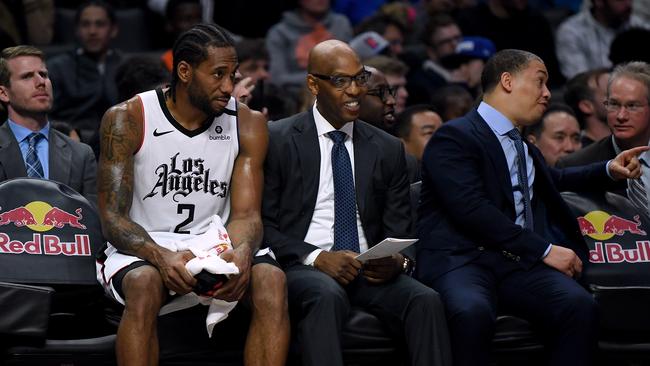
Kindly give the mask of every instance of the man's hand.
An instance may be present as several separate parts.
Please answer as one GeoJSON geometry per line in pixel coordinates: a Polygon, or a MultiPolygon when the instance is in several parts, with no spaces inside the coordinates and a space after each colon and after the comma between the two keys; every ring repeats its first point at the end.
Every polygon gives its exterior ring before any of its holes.
{"type": "Polygon", "coordinates": [[[346,285],[355,279],[363,265],[358,261],[354,258],[359,254],[351,251],[333,251],[335,252],[322,251],[316,258],[314,262],[314,267],[330,276],[342,285],[346,285]]]}
{"type": "Polygon", "coordinates": [[[404,260],[404,258],[402,254],[397,253],[392,256],[369,260],[363,264],[363,274],[367,281],[374,284],[381,284],[395,277],[401,273],[404,260]]]}
{"type": "Polygon", "coordinates": [[[251,94],[255,88],[255,83],[253,83],[251,77],[246,77],[237,82],[232,93],[232,97],[233,96],[241,103],[247,104],[251,98],[251,94]]]}
{"type": "Polygon", "coordinates": [[[230,276],[230,277],[223,287],[214,292],[213,296],[214,298],[230,302],[240,300],[244,295],[248,289],[250,278],[250,272],[252,263],[250,247],[246,245],[239,245],[236,249],[227,251],[221,254],[221,258],[228,262],[234,263],[239,269],[239,274],[230,276]]]}
{"type": "Polygon", "coordinates": [[[578,277],[582,271],[582,262],[578,256],[570,249],[556,245],[552,245],[548,255],[543,260],[544,263],[549,266],[556,269],[570,277],[578,277]]]}
{"type": "Polygon", "coordinates": [[[610,175],[616,180],[629,179],[638,179],[641,175],[641,164],[638,159],[638,155],[650,149],[647,145],[638,147],[623,151],[619,154],[608,165],[610,175]]]}
{"type": "Polygon", "coordinates": [[[161,254],[156,264],[155,264],[161,275],[164,285],[170,290],[178,294],[183,295],[191,292],[193,287],[196,283],[196,279],[189,273],[185,267],[186,263],[195,256],[189,251],[174,252],[165,250],[160,253],[161,254]]]}

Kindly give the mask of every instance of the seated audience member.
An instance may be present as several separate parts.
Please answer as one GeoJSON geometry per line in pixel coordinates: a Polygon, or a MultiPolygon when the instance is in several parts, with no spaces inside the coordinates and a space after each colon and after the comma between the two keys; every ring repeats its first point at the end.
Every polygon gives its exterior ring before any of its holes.
{"type": "Polygon", "coordinates": [[[582,130],[581,141],[583,148],[593,143],[611,135],[611,131],[607,123],[607,112],[604,104],[609,76],[609,70],[602,68],[577,74],[566,83],[563,97],[566,104],[572,108],[577,118],[582,130]]]}
{"type": "Polygon", "coordinates": [[[262,111],[265,107],[264,102],[266,84],[270,79],[270,75],[268,71],[269,65],[269,55],[265,45],[264,39],[259,38],[257,39],[242,39],[236,45],[236,49],[239,61],[239,66],[238,71],[240,75],[240,79],[236,84],[233,96],[243,103],[253,109],[262,111]]]}
{"type": "Polygon", "coordinates": [[[590,7],[585,7],[582,11],[568,18],[559,25],[556,34],[556,48],[557,56],[562,72],[567,79],[573,77],[579,73],[598,68],[609,67],[613,65],[608,57],[610,46],[617,33],[626,28],[628,24],[632,9],[632,0],[593,0],[590,7]]]}
{"type": "Polygon", "coordinates": [[[286,272],[290,307],[295,314],[296,336],[301,352],[303,365],[343,365],[341,346],[341,332],[352,306],[361,307],[377,316],[396,337],[405,340],[409,365],[451,365],[444,313],[436,293],[407,275],[413,264],[410,258],[400,253],[362,263],[355,259],[358,254],[387,237],[406,238],[412,235],[409,190],[403,146],[398,139],[373,126],[359,120],[359,104],[366,92],[369,75],[352,49],[342,41],[330,40],[315,45],[309,56],[307,83],[310,91],[316,96],[316,102],[309,111],[269,124],[269,147],[265,167],[265,181],[263,198],[264,242],[269,244],[286,272]]]}
{"type": "Polygon", "coordinates": [[[379,55],[364,61],[364,64],[375,68],[384,74],[388,83],[391,88],[396,88],[395,95],[395,113],[401,113],[405,108],[409,95],[406,88],[407,84],[406,75],[408,71],[408,67],[402,62],[394,58],[379,55]]]}
{"type": "Polygon", "coordinates": [[[407,156],[412,156],[416,158],[419,166],[426,145],[437,129],[441,126],[443,122],[440,116],[431,105],[416,105],[408,107],[401,113],[397,116],[397,120],[395,128],[396,135],[402,140],[406,148],[407,156]]]}
{"type": "MultiPolygon", "coordinates": [[[[270,255],[256,256],[262,237],[261,204],[264,161],[268,137],[265,118],[232,98],[234,74],[238,63],[233,40],[227,31],[215,25],[197,24],[180,36],[173,49],[174,65],[170,87],[147,91],[108,110],[102,122],[102,149],[98,182],[100,217],[109,244],[97,264],[98,277],[110,297],[125,305],[116,340],[117,361],[121,365],[156,365],[159,358],[157,331],[158,314],[163,305],[173,301],[180,309],[196,305],[197,280],[190,273],[186,263],[201,254],[207,260],[213,255],[212,265],[224,264],[215,255],[235,266],[236,270],[221,287],[209,287],[203,295],[228,302],[242,301],[251,311],[251,320],[242,363],[249,365],[284,365],[289,342],[289,326],[286,301],[285,276],[270,255]],[[231,250],[222,253],[209,246],[201,247],[197,240],[185,247],[180,244],[208,231],[213,232],[215,243],[232,246],[231,250]],[[161,180],[164,174],[191,184],[187,186],[167,185],[167,179],[161,180]],[[171,296],[170,291],[186,297],[171,296]]],[[[203,345],[209,342],[205,329],[206,318],[188,321],[187,326],[201,331],[177,342],[203,345]]]]}
{"type": "Polygon", "coordinates": [[[200,23],[202,19],[203,8],[200,0],[169,0],[165,6],[165,27],[170,43],[167,47],[171,47],[160,56],[161,60],[168,72],[171,72],[173,67],[173,59],[171,46],[178,36],[189,29],[194,25],[200,23]]]}
{"type": "Polygon", "coordinates": [[[78,131],[75,129],[68,123],[64,121],[50,121],[51,128],[52,128],[62,133],[67,136],[71,139],[78,142],[82,142],[81,141],[78,131]]]}
{"type": "Polygon", "coordinates": [[[553,167],[559,159],[578,150],[581,148],[580,137],[580,129],[577,120],[570,107],[558,104],[549,106],[542,116],[539,122],[525,128],[523,132],[523,137],[538,148],[545,160],[547,165],[553,167]]]}
{"type": "Polygon", "coordinates": [[[330,1],[299,0],[296,10],[284,12],[282,20],[270,28],[266,37],[266,43],[270,56],[270,72],[273,77],[273,82],[287,91],[297,94],[304,83],[309,51],[319,42],[330,39],[338,39],[346,42],[352,38],[352,29],[349,21],[345,16],[332,12],[330,8],[330,1]]]}
{"type": "Polygon", "coordinates": [[[170,75],[160,61],[155,58],[144,56],[134,56],[125,60],[117,69],[115,79],[118,91],[119,101],[126,101],[141,92],[165,86],[170,80],[170,75]]]}
{"type": "MultiPolygon", "coordinates": [[[[396,88],[391,88],[388,84],[384,74],[374,67],[366,66],[366,70],[371,73],[367,85],[367,93],[362,97],[359,114],[360,120],[364,121],[393,135],[395,134],[395,100],[396,88]]],[[[417,160],[411,156],[406,156],[407,171],[410,184],[420,180],[419,164],[417,160]]]]}
{"type": "Polygon", "coordinates": [[[0,58],[0,101],[8,113],[8,120],[0,128],[0,181],[21,177],[31,177],[56,181],[67,185],[84,196],[92,203],[96,204],[96,163],[94,154],[88,145],[77,142],[53,128],[48,119],[48,112],[52,109],[53,95],[52,86],[45,63],[45,57],[42,51],[31,46],[18,46],[3,49],[0,58]]]}
{"type": "Polygon", "coordinates": [[[102,116],[107,109],[118,101],[117,89],[115,83],[115,72],[122,60],[122,56],[120,52],[110,48],[110,42],[116,37],[118,30],[114,10],[108,3],[98,0],[91,0],[80,5],[75,16],[77,36],[81,47],[49,59],[47,65],[54,90],[54,103],[51,115],[54,119],[67,121],[81,132],[82,141],[91,141],[93,135],[97,134],[102,116]]]}
{"type": "MultiPolygon", "coordinates": [[[[560,159],[558,163],[558,167],[567,167],[578,166],[613,158],[623,150],[641,146],[648,146],[650,139],[650,108],[648,104],[650,100],[650,65],[643,62],[631,62],[616,67],[610,76],[608,84],[605,105],[608,124],[612,132],[612,136],[608,136],[577,152],[560,159]]],[[[627,185],[624,181],[618,183],[613,190],[624,195],[627,185]]],[[[647,154],[640,156],[644,158],[647,154]]]]}
{"type": "Polygon", "coordinates": [[[459,85],[449,84],[451,85],[446,85],[436,90],[431,97],[431,103],[440,114],[444,122],[446,122],[463,116],[471,110],[473,103],[473,97],[467,89],[459,85]]]}
{"type": "Polygon", "coordinates": [[[441,62],[447,69],[451,70],[451,75],[450,82],[458,83],[466,87],[470,92],[474,98],[481,94],[480,84],[481,74],[486,61],[496,52],[494,44],[488,39],[481,37],[464,37],[462,41],[458,44],[454,53],[443,58],[441,62]]]}
{"type": "MultiPolygon", "coordinates": [[[[375,32],[388,42],[388,55],[392,57],[398,57],[403,51],[404,35],[406,31],[401,22],[389,15],[382,14],[380,13],[366,20],[357,27],[357,33],[361,33],[371,31],[375,32]]],[[[359,54],[363,61],[364,58],[359,54]]]]}
{"type": "Polygon", "coordinates": [[[417,273],[419,280],[440,292],[445,305],[450,331],[454,366],[488,366],[497,315],[501,310],[525,318],[533,324],[547,346],[549,365],[590,365],[597,345],[596,336],[598,325],[596,304],[591,294],[576,281],[588,256],[588,250],[572,213],[559,194],[559,190],[598,190],[610,186],[614,179],[639,178],[640,163],[636,156],[648,147],[641,147],[623,152],[610,161],[562,171],[546,166],[538,149],[523,141],[518,127],[529,126],[540,119],[550,99],[550,93],[546,85],[548,73],[543,61],[536,55],[520,50],[504,50],[496,53],[487,63],[482,76],[484,95],[479,106],[464,117],[443,124],[428,143],[423,156],[423,181],[419,207],[417,273]]]}
{"type": "Polygon", "coordinates": [[[376,32],[374,31],[367,31],[357,35],[348,42],[350,46],[360,58],[363,61],[378,55],[387,55],[389,48],[389,42],[376,32]]]}

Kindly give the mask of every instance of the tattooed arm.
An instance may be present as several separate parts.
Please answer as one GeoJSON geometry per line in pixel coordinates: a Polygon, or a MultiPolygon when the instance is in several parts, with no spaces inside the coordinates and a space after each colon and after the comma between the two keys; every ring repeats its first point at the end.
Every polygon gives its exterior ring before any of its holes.
{"type": "Polygon", "coordinates": [[[100,131],[101,137],[101,149],[97,182],[98,186],[98,202],[103,231],[108,241],[120,251],[146,260],[158,268],[166,287],[180,294],[189,293],[196,280],[185,270],[185,263],[193,256],[188,252],[172,252],[156,244],[144,229],[130,219],[129,212],[132,202],[134,174],[134,155],[138,149],[143,136],[141,105],[136,97],[108,110],[103,118],[100,131]]]}
{"type": "Polygon", "coordinates": [[[260,245],[262,237],[261,206],[263,182],[263,166],[268,143],[268,132],[265,118],[261,113],[251,110],[244,105],[239,104],[239,136],[240,150],[234,166],[231,188],[231,210],[227,230],[235,249],[231,252],[224,253],[223,258],[236,264],[240,271],[240,275],[231,278],[224,287],[216,292],[214,297],[228,301],[239,300],[246,291],[250,277],[250,268],[253,255],[260,245]]]}

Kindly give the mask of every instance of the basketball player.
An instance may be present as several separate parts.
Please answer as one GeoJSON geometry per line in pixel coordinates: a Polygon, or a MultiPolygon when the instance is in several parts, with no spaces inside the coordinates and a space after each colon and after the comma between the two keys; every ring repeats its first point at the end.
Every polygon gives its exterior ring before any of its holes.
{"type": "Polygon", "coordinates": [[[153,365],[158,363],[157,314],[168,299],[170,290],[178,294],[189,294],[196,282],[184,266],[194,255],[189,251],[173,252],[157,244],[149,233],[158,232],[200,234],[206,231],[213,215],[217,214],[225,225],[235,250],[222,254],[222,258],[237,265],[240,272],[214,293],[214,298],[227,301],[244,300],[250,303],[252,317],[244,353],[245,365],[284,365],[288,347],[289,331],[284,274],[270,256],[255,256],[263,236],[260,212],[264,162],[268,141],[266,122],[261,114],[250,110],[231,97],[234,76],[238,65],[233,40],[222,28],[214,25],[198,24],[182,34],[173,47],[174,62],[170,87],[145,92],[108,110],[102,120],[100,167],[98,182],[99,205],[104,232],[111,245],[106,251],[107,257],[99,267],[101,277],[107,290],[116,300],[124,302],[125,308],[117,334],[116,351],[119,365],[153,365]],[[110,262],[126,254],[137,260],[123,267],[110,262]]]}

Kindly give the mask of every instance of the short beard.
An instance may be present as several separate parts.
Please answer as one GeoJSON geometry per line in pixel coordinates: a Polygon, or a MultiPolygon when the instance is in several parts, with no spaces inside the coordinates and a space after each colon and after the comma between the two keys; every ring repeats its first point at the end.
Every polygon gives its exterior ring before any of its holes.
{"type": "Polygon", "coordinates": [[[210,101],[205,94],[201,92],[199,88],[195,86],[194,79],[189,83],[187,88],[188,98],[190,102],[193,106],[201,111],[208,116],[220,114],[220,111],[215,111],[212,107],[210,101]]]}

